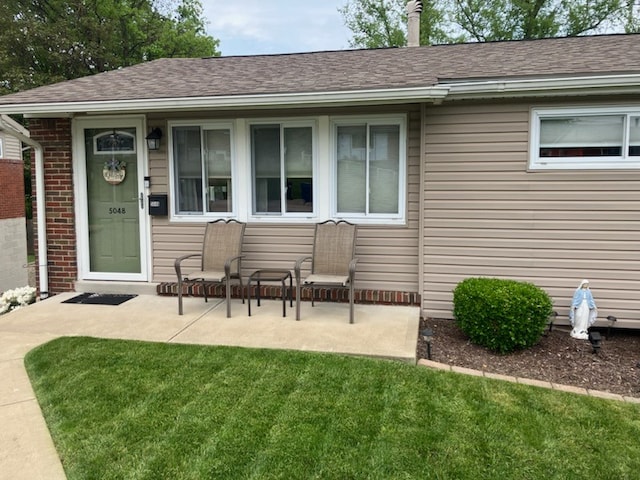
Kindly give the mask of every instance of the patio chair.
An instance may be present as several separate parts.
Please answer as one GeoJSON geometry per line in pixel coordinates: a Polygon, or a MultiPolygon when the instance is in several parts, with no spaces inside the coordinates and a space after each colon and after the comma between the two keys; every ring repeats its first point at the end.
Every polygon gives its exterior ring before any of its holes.
{"type": "Polygon", "coordinates": [[[203,288],[205,302],[208,302],[205,283],[224,283],[226,292],[227,318],[231,317],[231,280],[239,280],[241,296],[244,305],[244,291],[241,273],[242,247],[244,232],[246,224],[235,220],[224,220],[220,219],[207,224],[201,254],[190,254],[182,256],[175,260],[175,269],[178,279],[178,305],[179,315],[183,315],[182,294],[182,287],[184,282],[195,284],[200,283],[203,288]],[[196,257],[201,257],[201,264],[199,269],[191,269],[184,273],[181,264],[184,260],[196,257]]]}
{"type": "Polygon", "coordinates": [[[329,220],[315,225],[313,251],[312,256],[300,258],[296,263],[294,269],[296,281],[296,320],[300,320],[301,286],[310,286],[312,290],[312,306],[314,306],[315,286],[336,286],[349,287],[349,322],[354,323],[354,285],[356,264],[358,259],[354,257],[357,233],[357,226],[343,220],[337,222],[329,220]],[[301,277],[302,264],[311,259],[311,272],[303,281],[301,277]]]}

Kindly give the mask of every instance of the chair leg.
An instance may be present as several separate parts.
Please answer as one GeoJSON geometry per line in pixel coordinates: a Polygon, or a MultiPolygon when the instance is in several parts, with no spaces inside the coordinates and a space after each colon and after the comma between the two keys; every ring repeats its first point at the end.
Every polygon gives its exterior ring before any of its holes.
{"type": "Polygon", "coordinates": [[[182,280],[180,276],[178,278],[178,288],[177,286],[178,292],[178,311],[179,315],[183,315],[183,311],[182,292],[182,280]]]}
{"type": "Polygon", "coordinates": [[[205,302],[206,303],[208,303],[207,290],[207,286],[205,281],[203,280],[201,283],[202,288],[204,296],[205,302]]]}
{"type": "Polygon", "coordinates": [[[226,289],[225,287],[226,293],[226,300],[227,314],[227,318],[231,318],[231,307],[230,300],[231,296],[230,285],[230,279],[228,275],[226,278],[226,289]]]}
{"type": "Polygon", "coordinates": [[[300,319],[300,294],[301,296],[300,279],[296,278],[296,320],[299,321],[300,319]]]}
{"type": "Polygon", "coordinates": [[[354,324],[354,289],[353,284],[354,283],[350,282],[349,294],[350,310],[350,324],[354,324]]]}

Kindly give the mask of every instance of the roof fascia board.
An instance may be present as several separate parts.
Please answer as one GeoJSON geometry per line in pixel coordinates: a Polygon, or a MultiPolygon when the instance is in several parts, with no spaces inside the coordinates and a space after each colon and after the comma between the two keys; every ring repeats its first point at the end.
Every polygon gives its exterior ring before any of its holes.
{"type": "Polygon", "coordinates": [[[536,79],[502,80],[481,81],[456,83],[440,83],[441,86],[448,85],[450,89],[447,99],[457,100],[464,99],[543,96],[558,95],[610,94],[633,93],[640,93],[640,75],[636,74],[616,75],[536,79]]]}
{"type": "Polygon", "coordinates": [[[156,99],[75,102],[61,102],[0,105],[0,113],[18,113],[32,116],[76,113],[139,112],[212,109],[230,109],[255,108],[346,105],[356,103],[399,103],[409,101],[441,101],[446,97],[449,90],[449,86],[438,86],[436,87],[420,87],[412,88],[333,92],[229,96],[156,99]]]}

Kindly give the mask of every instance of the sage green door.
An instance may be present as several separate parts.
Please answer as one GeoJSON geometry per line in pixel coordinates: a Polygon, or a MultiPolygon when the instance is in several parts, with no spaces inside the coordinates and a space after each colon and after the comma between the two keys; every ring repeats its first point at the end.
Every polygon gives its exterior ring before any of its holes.
{"type": "Polygon", "coordinates": [[[138,154],[136,128],[92,128],[84,129],[86,169],[87,213],[89,270],[93,273],[114,273],[113,279],[126,278],[126,274],[141,274],[140,216],[141,208],[138,177],[138,154]],[[125,274],[122,278],[117,274],[125,274]]]}

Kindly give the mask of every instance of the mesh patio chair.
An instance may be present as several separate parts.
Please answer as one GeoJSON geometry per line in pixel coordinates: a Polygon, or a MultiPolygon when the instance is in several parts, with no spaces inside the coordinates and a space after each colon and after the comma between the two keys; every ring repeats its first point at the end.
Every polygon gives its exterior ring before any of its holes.
{"type": "Polygon", "coordinates": [[[350,306],[349,319],[350,323],[354,323],[354,284],[357,259],[354,255],[357,235],[357,226],[343,220],[338,222],[329,220],[315,225],[314,243],[312,256],[300,258],[296,263],[294,268],[296,281],[296,320],[300,320],[300,302],[302,286],[310,286],[312,290],[312,306],[314,306],[315,286],[336,286],[349,287],[349,302],[350,306]],[[301,277],[301,270],[303,263],[311,259],[311,272],[303,281],[301,277]]]}
{"type": "Polygon", "coordinates": [[[246,224],[235,220],[217,220],[207,224],[201,254],[191,254],[182,256],[175,260],[175,268],[178,279],[178,305],[179,315],[183,315],[182,288],[184,282],[195,284],[200,283],[203,287],[205,302],[208,302],[205,283],[224,283],[226,292],[227,317],[231,317],[231,280],[238,280],[241,286],[240,290],[243,304],[244,304],[244,291],[241,273],[242,247],[244,232],[246,224]],[[184,260],[195,257],[201,257],[201,264],[199,269],[193,269],[183,272],[181,264],[184,260]]]}

